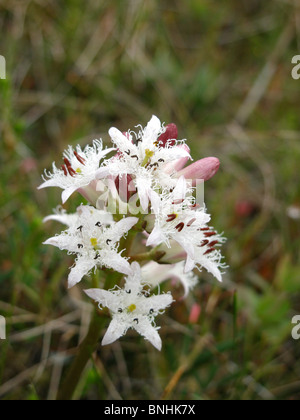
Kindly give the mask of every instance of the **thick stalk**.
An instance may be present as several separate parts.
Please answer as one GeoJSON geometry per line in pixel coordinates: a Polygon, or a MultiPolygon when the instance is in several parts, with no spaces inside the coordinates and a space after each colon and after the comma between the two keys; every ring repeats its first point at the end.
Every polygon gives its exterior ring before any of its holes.
{"type": "MultiPolygon", "coordinates": [[[[71,400],[84,370],[96,347],[99,341],[100,335],[107,321],[107,318],[95,308],[92,317],[87,335],[79,346],[77,354],[74,359],[65,379],[58,393],[57,400],[71,400]]],[[[106,276],[105,284],[105,288],[109,289],[115,286],[123,276],[119,273],[115,272],[106,276]]],[[[93,287],[99,287],[99,281],[97,276],[93,276],[92,279],[93,287]]],[[[104,272],[102,272],[102,276],[104,276],[104,272]]]]}
{"type": "Polygon", "coordinates": [[[74,360],[68,373],[57,396],[57,400],[71,400],[74,393],[81,377],[82,373],[86,366],[92,354],[95,350],[99,340],[100,335],[106,321],[105,317],[99,315],[98,311],[95,309],[93,312],[92,318],[86,338],[83,340],[79,347],[77,355],[74,360]]]}

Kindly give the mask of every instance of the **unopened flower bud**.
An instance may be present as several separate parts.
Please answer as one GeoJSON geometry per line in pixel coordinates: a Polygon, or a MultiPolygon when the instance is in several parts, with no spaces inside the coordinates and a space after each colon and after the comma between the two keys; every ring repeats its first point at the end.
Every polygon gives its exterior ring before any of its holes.
{"type": "Polygon", "coordinates": [[[163,134],[162,133],[158,139],[162,145],[164,147],[165,147],[167,143],[171,146],[174,146],[175,144],[175,140],[177,140],[178,136],[178,130],[176,125],[172,123],[166,126],[166,130],[163,134]]]}
{"type": "Polygon", "coordinates": [[[179,177],[183,175],[186,179],[191,179],[194,181],[193,184],[194,186],[196,184],[196,180],[201,180],[206,181],[212,178],[216,174],[220,166],[220,160],[214,157],[209,157],[197,161],[179,172],[178,172],[177,176],[179,177]]]}

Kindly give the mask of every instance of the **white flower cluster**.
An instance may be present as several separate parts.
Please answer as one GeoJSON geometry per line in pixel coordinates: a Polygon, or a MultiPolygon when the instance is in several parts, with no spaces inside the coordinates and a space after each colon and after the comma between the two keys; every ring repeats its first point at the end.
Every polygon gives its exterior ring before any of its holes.
{"type": "Polygon", "coordinates": [[[137,133],[130,131],[122,134],[117,128],[110,128],[109,133],[115,148],[103,149],[102,141],[96,140],[92,147],[88,146],[83,150],[78,146],[74,149],[70,146],[63,156],[63,163],[60,170],[53,163],[53,173],[45,172],[43,184],[39,188],[55,186],[63,189],[62,198],[63,204],[77,190],[90,204],[81,205],[75,214],[68,214],[62,209],[44,220],[57,220],[68,227],[64,231],[44,242],[76,255],[75,265],[71,269],[67,283],[72,287],[97,268],[114,270],[124,275],[124,287],[117,283],[111,290],[91,289],[84,291],[102,308],[107,307],[113,318],[103,340],[103,346],[112,343],[126,333],[129,328],[133,328],[160,351],[162,344],[154,319],[174,302],[171,293],[160,293],[160,283],[176,278],[182,283],[185,298],[197,282],[197,277],[192,270],[205,268],[221,282],[224,265],[218,247],[224,242],[224,238],[208,225],[210,218],[205,209],[197,204],[193,195],[196,178],[210,179],[218,171],[219,163],[216,158],[203,159],[185,168],[191,158],[189,149],[183,140],[177,140],[177,127],[173,124],[164,127],[158,118],[153,116],[145,128],[140,127],[137,133]],[[118,195],[121,182],[123,178],[129,179],[143,211],[133,218],[128,205],[128,215],[121,216],[99,208],[99,183],[106,179],[114,184],[114,194],[118,195]],[[132,240],[141,248],[141,254],[131,255],[132,240]],[[145,241],[141,240],[140,235],[144,235],[145,241]],[[185,178],[191,176],[191,182],[185,178]],[[151,294],[157,289],[157,294],[151,294]]]}

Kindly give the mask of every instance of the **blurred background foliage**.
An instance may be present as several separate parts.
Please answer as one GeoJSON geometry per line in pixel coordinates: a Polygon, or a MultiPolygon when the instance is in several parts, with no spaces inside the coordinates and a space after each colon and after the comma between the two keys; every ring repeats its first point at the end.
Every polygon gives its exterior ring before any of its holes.
{"type": "MultiPolygon", "coordinates": [[[[75,395],[77,399],[262,399],[300,399],[300,344],[291,338],[291,318],[300,312],[300,268],[299,263],[300,195],[299,170],[300,155],[299,82],[291,79],[292,57],[300,53],[300,2],[296,0],[186,0],[85,0],[0,0],[0,53],[7,59],[7,80],[0,80],[0,139],[1,143],[0,214],[0,314],[6,316],[8,340],[0,342],[0,399],[53,399],[78,344],[87,331],[91,305],[81,292],[83,285],[67,292],[66,280],[73,258],[40,243],[58,231],[55,224],[42,225],[42,219],[61,201],[58,190],[36,191],[42,171],[61,159],[61,154],[68,144],[85,144],[97,137],[109,141],[107,131],[112,124],[124,130],[147,122],[154,113],[167,123],[174,122],[178,125],[180,138],[187,138],[195,159],[211,155],[219,158],[222,165],[218,175],[206,184],[205,199],[215,227],[229,238],[224,250],[229,266],[223,285],[218,284],[204,273],[193,295],[186,301],[178,301],[160,321],[164,345],[161,355],[133,333],[112,346],[98,350],[85,372],[75,395]],[[190,319],[191,309],[196,302],[202,307],[198,322],[190,319]]],[[[71,211],[82,199],[78,198],[67,204],[66,208],[71,211]]],[[[179,299],[183,292],[179,287],[175,294],[179,299]]]]}

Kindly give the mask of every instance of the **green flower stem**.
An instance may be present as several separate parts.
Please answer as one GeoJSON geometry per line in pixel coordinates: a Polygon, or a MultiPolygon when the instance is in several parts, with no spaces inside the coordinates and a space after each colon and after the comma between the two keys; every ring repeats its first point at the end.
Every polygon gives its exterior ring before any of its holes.
{"type": "Polygon", "coordinates": [[[144,262],[149,261],[154,261],[158,262],[164,257],[166,253],[163,251],[159,251],[155,249],[152,250],[148,252],[135,255],[130,257],[130,261],[144,262]]]}
{"type": "MultiPolygon", "coordinates": [[[[61,388],[58,393],[57,400],[71,400],[85,368],[88,362],[96,348],[102,331],[106,324],[107,319],[102,312],[99,312],[98,307],[94,309],[87,335],[78,348],[78,352],[74,359],[61,388]]],[[[115,272],[111,274],[107,274],[105,284],[105,288],[108,289],[112,288],[119,282],[122,277],[120,273],[115,272]]],[[[97,288],[97,280],[95,276],[93,276],[93,286],[97,288]]],[[[104,276],[104,270],[100,273],[104,276]]]]}
{"type": "Polygon", "coordinates": [[[100,316],[97,310],[95,309],[92,317],[88,332],[86,337],[79,346],[78,353],[74,360],[70,369],[57,396],[57,400],[71,400],[74,393],[81,377],[82,373],[85,368],[97,345],[101,332],[104,327],[106,321],[105,317],[100,316]]]}

